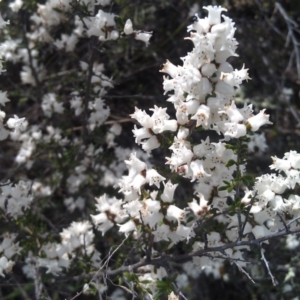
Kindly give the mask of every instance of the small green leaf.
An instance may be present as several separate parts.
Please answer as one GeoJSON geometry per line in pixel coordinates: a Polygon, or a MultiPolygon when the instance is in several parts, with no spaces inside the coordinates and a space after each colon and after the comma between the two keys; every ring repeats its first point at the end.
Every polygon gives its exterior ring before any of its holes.
{"type": "Polygon", "coordinates": [[[231,186],[227,188],[227,190],[229,193],[233,191],[233,187],[231,186]]]}
{"type": "Polygon", "coordinates": [[[230,167],[236,164],[236,161],[232,159],[231,159],[226,163],[226,167],[230,167]]]}
{"type": "Polygon", "coordinates": [[[228,186],[221,186],[223,187],[219,187],[218,190],[221,191],[227,190],[228,186]]]}

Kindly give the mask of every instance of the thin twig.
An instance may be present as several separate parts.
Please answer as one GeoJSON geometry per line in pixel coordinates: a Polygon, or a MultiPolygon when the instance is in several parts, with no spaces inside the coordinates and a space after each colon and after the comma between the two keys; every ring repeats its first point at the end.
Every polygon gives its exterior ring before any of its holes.
{"type": "Polygon", "coordinates": [[[245,219],[243,226],[241,230],[242,235],[243,237],[244,233],[245,227],[248,221],[251,209],[253,205],[255,199],[258,193],[256,190],[255,192],[251,199],[248,209],[246,214],[245,219]]]}
{"type": "Polygon", "coordinates": [[[273,286],[274,286],[278,285],[276,284],[276,280],[272,273],[270,269],[269,264],[265,257],[264,253],[264,249],[262,248],[262,244],[259,244],[261,255],[268,272],[268,273],[271,278],[273,286]]]}
{"type": "Polygon", "coordinates": [[[233,262],[242,273],[245,274],[252,283],[255,284],[255,282],[252,278],[249,273],[244,270],[237,262],[233,261],[233,262]]]}
{"type": "Polygon", "coordinates": [[[283,17],[287,25],[288,29],[288,36],[290,37],[294,47],[296,64],[297,68],[297,73],[299,79],[300,77],[300,59],[299,44],[294,33],[295,27],[297,27],[297,23],[290,18],[287,14],[282,6],[278,1],[277,3],[276,1],[275,6],[283,17]]]}
{"type": "MultiPolygon", "coordinates": [[[[120,248],[123,245],[130,235],[128,235],[121,243],[121,244],[117,246],[115,250],[110,254],[109,254],[107,259],[106,260],[98,270],[93,276],[89,282],[88,285],[92,283],[92,281],[94,281],[100,274],[102,277],[103,272],[101,272],[101,271],[109,262],[112,257],[120,248]]],[[[72,298],[69,300],[73,300],[80,296],[83,292],[83,290],[80,292],[79,292],[72,298]]],[[[104,272],[106,275],[106,279],[107,277],[107,272],[104,272]]]]}
{"type": "Polygon", "coordinates": [[[286,223],[282,217],[278,212],[277,214],[279,217],[285,228],[287,233],[289,233],[290,230],[289,229],[286,223]]]}

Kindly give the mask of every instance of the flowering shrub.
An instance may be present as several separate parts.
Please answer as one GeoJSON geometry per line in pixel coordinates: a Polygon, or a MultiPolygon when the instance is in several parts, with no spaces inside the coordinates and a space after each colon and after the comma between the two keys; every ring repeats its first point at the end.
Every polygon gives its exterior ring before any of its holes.
{"type": "MultiPolygon", "coordinates": [[[[5,113],[1,112],[1,141],[9,137],[20,144],[14,163],[27,174],[27,179],[14,184],[9,181],[2,183],[0,199],[2,233],[0,248],[0,276],[14,278],[14,268],[20,270],[25,282],[34,284],[30,291],[19,288],[24,297],[46,298],[73,297],[98,293],[100,298],[126,299],[126,293],[134,298],[151,299],[185,299],[183,289],[203,272],[225,280],[231,279],[222,272],[225,262],[232,264],[252,282],[254,272],[250,263],[253,249],[258,250],[273,284],[277,283],[266,257],[264,245],[276,237],[299,233],[299,197],[295,189],[300,182],[300,155],[295,151],[287,152],[282,159],[273,155],[271,168],[277,172],[254,178],[246,173],[248,153],[257,148],[264,152],[266,145],[264,136],[256,133],[262,126],[272,124],[265,109],[255,114],[252,104],[236,105],[236,96],[243,81],[250,79],[247,68],[234,69],[227,59],[237,56],[237,42],[234,36],[236,28],[232,20],[223,13],[227,10],[219,6],[206,6],[207,16],[201,19],[196,13],[187,29],[193,48],[182,60],[182,65],[177,66],[168,60],[162,67],[164,93],[173,110],[156,105],[148,111],[136,107],[130,116],[135,124],[132,131],[138,148],[129,149],[118,145],[118,138],[122,133],[122,120],[113,119],[113,112],[118,109],[104,99],[114,87],[113,79],[105,74],[105,66],[98,61],[97,52],[109,51],[105,45],[130,36],[148,45],[152,33],[134,29],[131,20],[117,22],[117,16],[104,9],[111,1],[49,1],[33,6],[20,0],[10,2],[10,9],[25,19],[27,10],[33,13],[26,21],[30,26],[21,39],[16,39],[7,27],[18,28],[18,21],[12,18],[10,23],[0,18],[3,35],[0,54],[7,63],[21,66],[20,79],[28,89],[24,101],[34,103],[23,119],[15,116],[4,123],[5,113]],[[163,164],[154,165],[149,158],[165,148],[168,153],[163,164]],[[192,192],[179,197],[178,189],[185,190],[185,186],[191,187],[192,192]],[[62,64],[53,61],[58,55],[62,64]],[[179,244],[185,250],[178,254],[179,244]],[[51,292],[51,287],[55,285],[57,292],[51,292]]],[[[3,106],[9,101],[5,92],[0,93],[0,102],[3,106]]],[[[297,241],[289,236],[288,247],[293,248],[297,241]]]]}

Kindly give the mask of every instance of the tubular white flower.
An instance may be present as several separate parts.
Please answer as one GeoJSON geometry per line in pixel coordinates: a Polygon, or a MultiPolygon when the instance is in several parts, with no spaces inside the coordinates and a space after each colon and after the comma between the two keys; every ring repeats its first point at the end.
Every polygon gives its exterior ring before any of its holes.
{"type": "Polygon", "coordinates": [[[202,7],[208,11],[208,21],[209,25],[213,25],[218,24],[221,22],[221,15],[222,11],[227,11],[227,9],[223,8],[220,6],[213,6],[209,5],[209,6],[202,7]]]}
{"type": "Polygon", "coordinates": [[[291,149],[291,151],[284,154],[284,159],[286,159],[290,161],[291,165],[292,168],[296,169],[300,169],[300,154],[295,151],[292,151],[291,149]]]}
{"type": "Polygon", "coordinates": [[[124,33],[127,35],[129,35],[133,33],[133,25],[131,20],[129,19],[128,19],[125,24],[124,27],[124,33]]]}
{"type": "Polygon", "coordinates": [[[132,131],[135,137],[135,141],[137,144],[141,144],[141,141],[145,139],[150,138],[152,135],[151,131],[147,128],[141,127],[143,128],[137,128],[136,124],[135,126],[134,124],[134,129],[132,131]]]}
{"type": "Polygon", "coordinates": [[[250,128],[248,129],[254,132],[255,131],[256,131],[262,126],[266,124],[273,124],[273,123],[269,121],[269,114],[268,116],[265,112],[265,109],[261,110],[258,114],[248,119],[246,123],[246,126],[250,128]]]}
{"type": "Polygon", "coordinates": [[[204,177],[210,177],[211,175],[212,174],[208,174],[204,169],[203,165],[203,161],[198,159],[194,161],[193,160],[190,164],[190,167],[192,171],[192,177],[191,182],[198,180],[204,177]]]}
{"type": "Polygon", "coordinates": [[[135,151],[134,153],[131,153],[130,156],[129,160],[125,160],[125,164],[133,170],[134,170],[134,174],[136,173],[140,173],[141,171],[146,170],[147,166],[146,163],[145,163],[137,158],[135,151]]]}
{"type": "Polygon", "coordinates": [[[271,166],[269,167],[272,169],[273,169],[281,171],[286,171],[290,169],[291,167],[291,162],[288,160],[284,159],[280,159],[276,156],[271,156],[271,157],[273,161],[271,166]]]}
{"type": "Polygon", "coordinates": [[[215,91],[221,94],[228,95],[233,95],[235,92],[233,86],[229,85],[229,84],[221,80],[219,81],[218,82],[215,87],[215,91]]]}
{"type": "Polygon", "coordinates": [[[203,105],[200,105],[195,115],[190,118],[197,121],[196,126],[198,127],[201,125],[203,125],[207,127],[209,125],[210,113],[210,109],[208,106],[201,104],[203,105]]]}
{"type": "Polygon", "coordinates": [[[232,101],[230,106],[226,106],[225,109],[226,110],[220,110],[219,113],[226,113],[228,116],[231,122],[238,123],[242,122],[244,119],[243,115],[241,113],[237,107],[236,106],[234,101],[232,101]]]}
{"type": "Polygon", "coordinates": [[[8,21],[4,21],[3,17],[2,16],[0,12],[0,29],[1,29],[8,24],[10,24],[10,23],[9,19],[8,21]]]}
{"type": "Polygon", "coordinates": [[[152,150],[160,147],[160,143],[156,136],[154,135],[150,137],[147,141],[141,142],[142,146],[142,149],[149,154],[152,150]]]}
{"type": "Polygon", "coordinates": [[[215,59],[216,63],[221,64],[226,63],[226,60],[233,55],[231,51],[225,50],[219,50],[221,51],[217,51],[215,55],[215,59]]]}
{"type": "Polygon", "coordinates": [[[143,41],[147,47],[149,45],[149,41],[152,35],[152,32],[136,32],[135,35],[135,39],[138,40],[143,41]]]}
{"type": "Polygon", "coordinates": [[[169,75],[173,78],[175,78],[178,74],[179,72],[177,67],[168,60],[167,61],[165,64],[164,63],[162,68],[159,72],[167,73],[169,75]]]}
{"type": "Polygon", "coordinates": [[[180,223],[176,230],[176,234],[182,238],[188,240],[195,235],[193,231],[193,227],[185,226],[181,224],[180,223]]]}
{"type": "Polygon", "coordinates": [[[182,108],[178,106],[176,110],[176,115],[177,123],[181,125],[183,125],[187,124],[189,120],[186,107],[185,105],[183,110],[182,108]]]}
{"type": "Polygon", "coordinates": [[[227,136],[234,138],[238,138],[246,135],[247,132],[246,127],[244,124],[230,123],[225,123],[225,130],[224,135],[227,136]]]}
{"type": "Polygon", "coordinates": [[[165,184],[163,181],[164,185],[164,191],[162,195],[161,196],[162,201],[168,203],[172,202],[173,200],[175,189],[177,188],[178,184],[172,184],[170,180],[165,184]]]}
{"type": "Polygon", "coordinates": [[[174,205],[170,205],[167,210],[167,214],[166,217],[171,220],[176,219],[180,225],[181,220],[185,217],[185,211],[181,209],[174,205]]]}
{"type": "Polygon", "coordinates": [[[9,118],[7,122],[7,126],[12,129],[15,129],[17,131],[21,129],[22,129],[23,125],[24,121],[25,123],[25,118],[19,118],[18,116],[14,115],[14,118],[9,118]]]}
{"type": "Polygon", "coordinates": [[[205,199],[203,194],[199,193],[198,192],[198,196],[200,196],[199,204],[198,201],[195,199],[193,199],[193,202],[189,202],[188,205],[195,215],[196,216],[200,216],[205,214],[209,210],[208,201],[206,200],[205,199]]]}
{"type": "Polygon", "coordinates": [[[152,169],[148,170],[147,169],[146,175],[146,179],[149,184],[152,185],[154,184],[155,185],[159,188],[160,186],[160,182],[166,179],[166,178],[160,175],[156,170],[152,169]]]}
{"type": "Polygon", "coordinates": [[[153,125],[153,121],[149,115],[144,111],[141,110],[136,107],[135,106],[135,110],[134,114],[130,114],[131,118],[135,118],[141,125],[142,126],[146,128],[151,128],[153,125]]]}
{"type": "Polygon", "coordinates": [[[136,230],[136,226],[134,222],[131,220],[129,220],[129,221],[121,225],[118,224],[119,228],[119,232],[121,232],[125,234],[125,236],[128,236],[130,232],[136,230]]]}
{"type": "Polygon", "coordinates": [[[189,134],[189,129],[182,126],[180,126],[178,131],[177,134],[177,138],[180,140],[184,140],[189,134]]]}
{"type": "Polygon", "coordinates": [[[3,271],[10,271],[14,265],[15,263],[11,261],[10,261],[4,256],[3,255],[0,259],[0,276],[5,277],[3,271]]]}

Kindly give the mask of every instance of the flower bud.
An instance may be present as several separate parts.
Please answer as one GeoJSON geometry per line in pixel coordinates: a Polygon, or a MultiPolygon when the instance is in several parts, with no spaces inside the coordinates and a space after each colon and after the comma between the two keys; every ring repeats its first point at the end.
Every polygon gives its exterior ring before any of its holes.
{"type": "Polygon", "coordinates": [[[127,36],[128,35],[133,33],[132,21],[129,19],[128,19],[125,24],[124,28],[124,32],[127,36]]]}
{"type": "Polygon", "coordinates": [[[201,71],[202,75],[206,77],[211,77],[217,70],[215,64],[209,63],[211,64],[206,64],[202,66],[201,71]]]}

